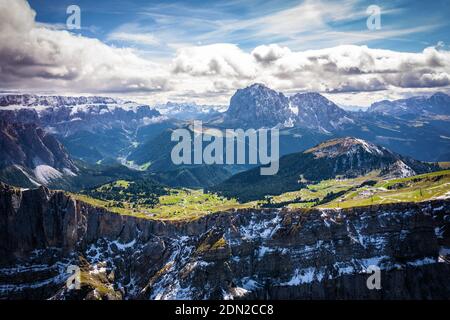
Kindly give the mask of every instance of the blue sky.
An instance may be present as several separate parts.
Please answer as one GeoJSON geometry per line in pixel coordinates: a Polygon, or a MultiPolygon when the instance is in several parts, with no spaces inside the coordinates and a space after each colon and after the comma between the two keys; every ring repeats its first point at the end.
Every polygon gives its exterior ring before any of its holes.
{"type": "Polygon", "coordinates": [[[109,0],[81,0],[77,1],[69,0],[48,1],[30,0],[30,4],[37,12],[36,21],[57,24],[64,24],[67,16],[65,11],[68,5],[76,4],[81,8],[83,29],[80,33],[86,36],[98,38],[107,43],[117,46],[132,46],[152,54],[166,54],[172,52],[180,45],[212,44],[225,42],[237,44],[240,48],[250,50],[259,45],[272,43],[285,44],[292,50],[318,49],[343,44],[365,44],[373,47],[401,51],[418,52],[429,46],[448,39],[450,32],[450,1],[444,0],[422,1],[406,0],[390,1],[323,1],[323,15],[308,17],[308,8],[294,12],[294,17],[299,17],[287,23],[282,13],[302,6],[306,2],[288,0],[278,1],[240,0],[222,1],[155,1],[133,0],[129,1],[109,0]],[[381,30],[368,30],[366,26],[367,15],[365,11],[369,5],[378,5],[381,9],[381,30]],[[140,42],[125,38],[127,34],[141,34],[147,36],[148,41],[140,42]],[[278,31],[272,27],[280,22],[286,23],[287,30],[282,28],[278,31]],[[271,21],[265,26],[265,20],[271,21]],[[113,37],[119,33],[122,37],[113,37]]]}
{"type": "Polygon", "coordinates": [[[311,91],[319,92],[343,106],[367,106],[377,100],[402,98],[414,95],[428,95],[438,91],[450,93],[450,0],[419,1],[407,0],[301,0],[193,1],[93,0],[0,0],[0,90],[63,94],[95,94],[115,96],[150,103],[163,103],[169,101],[211,104],[226,104],[237,89],[259,82],[287,94],[311,91]],[[81,30],[66,30],[67,7],[76,4],[81,9],[81,30]],[[381,11],[381,25],[379,30],[370,30],[367,26],[369,6],[377,6],[381,11]]]}

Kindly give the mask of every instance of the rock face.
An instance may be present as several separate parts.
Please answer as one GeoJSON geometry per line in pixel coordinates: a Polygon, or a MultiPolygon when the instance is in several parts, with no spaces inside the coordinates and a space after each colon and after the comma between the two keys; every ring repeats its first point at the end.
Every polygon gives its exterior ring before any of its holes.
{"type": "Polygon", "coordinates": [[[445,199],[416,204],[399,204],[343,210],[242,210],[211,215],[192,221],[157,221],[115,214],[88,205],[60,192],[53,192],[44,188],[22,191],[0,184],[0,298],[107,299],[245,299],[249,298],[298,299],[429,299],[450,297],[450,267],[448,263],[450,201],[445,199]],[[80,267],[81,289],[69,290],[65,285],[69,274],[65,272],[70,264],[80,267]],[[381,290],[369,290],[366,283],[369,276],[366,272],[370,266],[381,269],[381,290]]]}
{"type": "Polygon", "coordinates": [[[53,180],[61,177],[65,175],[75,175],[78,170],[74,163],[60,142],[51,134],[46,132],[32,123],[27,124],[9,123],[0,120],[0,173],[5,181],[10,181],[19,185],[31,185],[46,184],[53,180]],[[24,182],[17,179],[23,177],[24,182]]]}
{"type": "Polygon", "coordinates": [[[297,94],[289,98],[279,92],[277,92],[261,84],[254,84],[246,88],[237,90],[230,101],[230,106],[225,115],[225,122],[230,125],[246,128],[275,127],[291,127],[295,126],[305,128],[317,130],[327,133],[333,131],[344,128],[346,125],[355,123],[351,115],[323,96],[318,93],[313,92],[309,93],[297,94]]]}
{"type": "Polygon", "coordinates": [[[332,132],[342,128],[346,125],[355,123],[351,115],[323,96],[317,93],[304,93],[302,94],[297,94],[291,97],[290,98],[291,110],[293,110],[295,117],[294,117],[296,125],[299,126],[318,130],[322,132],[332,132]]]}
{"type": "Polygon", "coordinates": [[[290,117],[289,102],[288,98],[281,94],[261,84],[254,84],[244,89],[238,89],[231,99],[229,108],[226,113],[226,121],[242,127],[251,127],[255,128],[266,127],[274,127],[287,121],[290,117]]]}

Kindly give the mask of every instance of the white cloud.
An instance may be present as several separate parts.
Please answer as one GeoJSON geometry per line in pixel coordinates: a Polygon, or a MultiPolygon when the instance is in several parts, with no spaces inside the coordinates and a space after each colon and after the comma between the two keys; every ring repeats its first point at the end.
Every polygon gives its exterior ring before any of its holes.
{"type": "Polygon", "coordinates": [[[264,82],[270,87],[294,90],[307,90],[327,92],[352,92],[385,90],[391,87],[406,88],[414,88],[445,87],[450,85],[449,77],[450,73],[450,52],[430,47],[419,53],[405,53],[388,50],[372,49],[365,46],[347,45],[325,49],[294,52],[285,47],[274,45],[257,47],[249,54],[232,45],[220,45],[202,46],[179,50],[175,60],[175,74],[187,74],[198,77],[212,77],[217,81],[221,79],[247,80],[253,82],[264,82]]]}
{"type": "Polygon", "coordinates": [[[292,52],[286,47],[281,47],[278,45],[273,44],[269,45],[264,45],[256,47],[251,53],[255,59],[259,62],[264,63],[269,63],[277,60],[281,58],[286,55],[290,54],[292,52]]]}
{"type": "Polygon", "coordinates": [[[228,44],[214,44],[212,45],[189,47],[179,49],[173,62],[174,66],[173,71],[175,74],[180,73],[186,73],[195,76],[218,76],[242,78],[246,78],[251,79],[255,77],[257,70],[255,62],[250,55],[239,49],[236,45],[228,44]]]}
{"type": "MultiPolygon", "coordinates": [[[[329,23],[339,22],[345,20],[352,20],[360,18],[364,12],[354,9],[358,0],[343,0],[338,2],[334,2],[325,0],[306,0],[301,3],[289,8],[263,13],[258,12],[260,4],[255,4],[254,12],[259,14],[255,17],[224,18],[215,22],[210,32],[202,33],[194,38],[198,41],[211,41],[211,39],[226,39],[233,42],[240,41],[247,41],[253,39],[262,39],[272,41],[275,39],[283,39],[280,41],[291,41],[308,33],[322,34],[329,29],[329,23]]],[[[306,43],[301,39],[296,40],[297,43],[306,43]]],[[[184,18],[184,23],[188,23],[190,18],[184,18]]]]}
{"type": "MultiPolygon", "coordinates": [[[[200,103],[213,104],[226,104],[235,90],[256,82],[261,82],[273,88],[289,93],[301,91],[315,91],[326,92],[335,97],[343,104],[352,104],[370,102],[376,97],[395,98],[399,95],[430,90],[447,90],[450,86],[450,51],[441,46],[425,48],[422,52],[412,53],[376,49],[355,45],[344,45],[318,50],[295,51],[279,44],[261,45],[248,52],[231,43],[219,43],[199,46],[181,45],[177,47],[175,57],[156,60],[140,56],[137,51],[127,48],[118,48],[107,45],[99,40],[80,36],[35,22],[35,13],[25,0],[10,1],[0,0],[0,77],[1,89],[14,89],[44,91],[117,94],[141,100],[163,102],[167,100],[195,100],[200,103]]],[[[109,39],[159,46],[161,39],[133,24],[117,29],[109,35],[109,39]]],[[[321,25],[325,18],[317,18],[317,12],[326,12],[333,19],[342,19],[352,1],[345,2],[343,8],[324,9],[307,0],[309,20],[319,19],[321,25]]],[[[269,25],[301,13],[287,10],[267,21],[269,25]]],[[[290,24],[278,25],[279,31],[290,28],[290,24]]]]}
{"type": "MultiPolygon", "coordinates": [[[[185,45],[223,43],[238,43],[248,51],[259,44],[277,43],[288,47],[292,50],[299,50],[328,47],[344,44],[360,44],[372,41],[389,39],[402,42],[408,40],[409,35],[430,32],[444,25],[448,22],[437,17],[431,24],[429,19],[422,20],[419,16],[416,23],[404,24],[404,19],[396,18],[375,32],[367,29],[366,24],[367,15],[365,6],[361,0],[344,0],[340,1],[320,0],[304,0],[297,4],[291,4],[290,8],[284,2],[276,2],[251,0],[244,3],[232,1],[222,4],[212,4],[205,6],[188,6],[178,3],[154,5],[144,10],[143,15],[151,20],[143,22],[141,27],[146,28],[147,22],[156,23],[155,35],[165,43],[167,47],[178,47],[185,45]],[[233,10],[223,10],[227,6],[233,10]]],[[[383,22],[385,17],[401,14],[406,10],[392,4],[385,4],[382,8],[383,22]]]]}
{"type": "Polygon", "coordinates": [[[97,92],[155,91],[164,90],[168,85],[167,73],[161,66],[139,57],[130,49],[123,49],[110,47],[98,40],[72,34],[66,31],[35,24],[35,13],[25,0],[14,1],[0,0],[0,57],[1,79],[3,86],[7,88],[48,89],[63,90],[71,92],[87,90],[97,92]]]}

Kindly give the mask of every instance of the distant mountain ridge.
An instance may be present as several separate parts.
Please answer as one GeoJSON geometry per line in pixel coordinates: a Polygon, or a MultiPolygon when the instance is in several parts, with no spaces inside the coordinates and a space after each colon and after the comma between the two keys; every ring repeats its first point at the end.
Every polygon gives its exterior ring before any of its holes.
{"type": "Polygon", "coordinates": [[[7,96],[0,96],[0,115],[5,121],[21,123],[35,123],[49,131],[64,136],[69,136],[77,132],[84,131],[93,131],[109,129],[116,127],[132,130],[139,126],[160,122],[166,119],[156,110],[149,106],[131,102],[102,97],[76,97],[54,96],[19,95],[9,95],[7,96]]]}
{"type": "MultiPolygon", "coordinates": [[[[127,165],[127,161],[137,161],[138,165],[150,162],[155,170],[158,166],[152,159],[168,159],[167,146],[159,149],[149,145],[160,144],[156,139],[166,130],[185,126],[187,121],[195,119],[204,121],[205,127],[232,128],[249,128],[276,127],[280,129],[280,155],[300,151],[332,138],[350,136],[357,137],[386,147],[401,154],[425,161],[449,161],[450,133],[449,119],[444,116],[405,116],[399,117],[377,112],[353,112],[344,110],[322,95],[314,92],[295,94],[289,97],[262,84],[254,84],[249,87],[237,90],[231,99],[229,109],[224,112],[206,112],[204,106],[188,103],[168,103],[157,107],[161,112],[150,106],[123,100],[103,97],[70,97],[23,95],[1,95],[0,117],[7,122],[28,123],[35,123],[47,131],[53,133],[73,157],[93,164],[100,163],[121,163],[127,165]]],[[[436,106],[448,100],[448,96],[439,93],[429,98],[436,106]]]]}
{"type": "Polygon", "coordinates": [[[77,97],[55,96],[40,96],[23,94],[25,95],[8,95],[0,96],[0,115],[10,122],[38,122],[44,127],[50,127],[58,132],[67,130],[70,126],[75,130],[79,130],[94,126],[94,123],[85,124],[85,122],[90,122],[94,121],[99,126],[111,126],[118,121],[125,125],[131,125],[136,122],[143,123],[161,120],[161,114],[156,110],[148,105],[127,101],[105,97],[77,97]]]}
{"type": "Polygon", "coordinates": [[[337,106],[337,105],[319,93],[311,92],[309,93],[300,93],[290,97],[291,108],[295,108],[296,113],[295,116],[295,125],[327,132],[339,129],[348,124],[353,124],[355,121],[350,113],[337,106]]]}
{"type": "Polygon", "coordinates": [[[76,97],[72,96],[53,96],[29,94],[8,94],[6,95],[0,95],[0,106],[7,106],[11,105],[28,106],[26,107],[35,106],[51,106],[55,107],[60,106],[70,106],[84,104],[104,104],[123,103],[124,101],[108,97],[92,96],[80,96],[76,97]]]}
{"type": "Polygon", "coordinates": [[[305,151],[286,155],[280,158],[278,174],[271,176],[260,176],[259,167],[234,175],[229,179],[210,189],[228,197],[236,197],[244,201],[260,199],[267,195],[277,195],[285,192],[298,190],[307,183],[314,183],[322,180],[331,179],[341,176],[347,178],[362,176],[373,171],[379,171],[379,175],[390,179],[394,178],[407,177],[421,173],[430,172],[439,168],[435,165],[417,161],[410,158],[401,156],[383,147],[375,145],[364,140],[351,137],[346,137],[326,141],[305,151]]]}
{"type": "Polygon", "coordinates": [[[393,100],[385,100],[373,103],[368,109],[367,112],[374,113],[378,113],[387,115],[403,117],[408,116],[413,117],[422,116],[445,115],[450,116],[450,96],[442,92],[438,92],[428,97],[422,96],[418,96],[405,99],[393,100]]]}
{"type": "Polygon", "coordinates": [[[164,104],[158,104],[153,107],[163,115],[180,120],[200,120],[207,121],[212,118],[218,116],[228,108],[226,106],[206,105],[199,105],[195,103],[178,103],[170,101],[164,104]]]}

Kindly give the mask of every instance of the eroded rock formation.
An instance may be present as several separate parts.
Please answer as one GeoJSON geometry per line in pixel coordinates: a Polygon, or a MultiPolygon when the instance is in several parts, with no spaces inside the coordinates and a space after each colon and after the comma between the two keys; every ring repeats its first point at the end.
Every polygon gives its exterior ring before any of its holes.
{"type": "Polygon", "coordinates": [[[338,210],[240,210],[210,215],[191,221],[157,221],[112,213],[76,200],[62,192],[50,191],[44,187],[32,190],[21,190],[0,184],[0,298],[71,299],[93,298],[114,299],[244,299],[249,298],[298,299],[426,299],[450,297],[450,266],[447,259],[450,245],[450,201],[446,199],[420,203],[406,203],[338,210]],[[69,290],[66,285],[68,265],[80,266],[82,286],[80,290],[69,290]],[[369,290],[366,285],[369,265],[381,268],[381,290],[369,290]]]}

